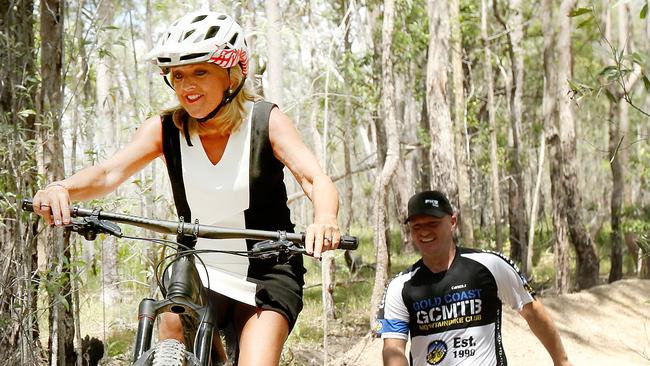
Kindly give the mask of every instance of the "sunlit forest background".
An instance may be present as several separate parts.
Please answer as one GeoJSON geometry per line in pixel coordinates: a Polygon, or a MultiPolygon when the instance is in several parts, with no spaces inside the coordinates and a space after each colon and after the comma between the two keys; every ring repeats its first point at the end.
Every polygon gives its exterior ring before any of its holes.
{"type": "MultiPolygon", "coordinates": [[[[281,106],[339,188],[341,231],[362,238],[358,251],[329,254],[322,262],[307,260],[306,307],[285,349],[284,364],[300,364],[300,348],[309,343],[320,344],[341,334],[368,334],[388,278],[417,259],[404,222],[408,198],[418,190],[437,189],[448,193],[459,216],[458,244],[500,251],[512,258],[536,289],[566,294],[628,277],[650,278],[650,19],[647,0],[609,1],[559,0],[383,0],[255,0],[229,1],[0,0],[0,324],[0,357],[6,365],[74,365],[85,334],[102,340],[106,354],[102,364],[128,364],[138,301],[145,296],[157,296],[152,266],[167,254],[162,247],[103,236],[90,242],[68,232],[46,228],[41,219],[20,210],[20,199],[31,198],[38,188],[102,161],[128,142],[144,119],[176,104],[157,69],[143,58],[172,21],[190,11],[206,9],[232,14],[246,31],[252,57],[249,78],[260,96],[281,106]]],[[[165,164],[158,159],[105,198],[77,205],[176,221],[165,164]]],[[[292,216],[299,231],[312,221],[311,204],[290,174],[285,174],[292,216]]],[[[145,233],[124,227],[129,234],[145,233]]]]}

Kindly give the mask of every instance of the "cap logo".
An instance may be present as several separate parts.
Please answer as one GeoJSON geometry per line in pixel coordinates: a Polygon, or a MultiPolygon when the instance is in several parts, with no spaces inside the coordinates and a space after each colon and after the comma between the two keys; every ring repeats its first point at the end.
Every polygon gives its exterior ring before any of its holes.
{"type": "Polygon", "coordinates": [[[425,199],[424,203],[426,204],[430,204],[434,207],[439,207],[439,203],[438,200],[432,199],[425,199]]]}

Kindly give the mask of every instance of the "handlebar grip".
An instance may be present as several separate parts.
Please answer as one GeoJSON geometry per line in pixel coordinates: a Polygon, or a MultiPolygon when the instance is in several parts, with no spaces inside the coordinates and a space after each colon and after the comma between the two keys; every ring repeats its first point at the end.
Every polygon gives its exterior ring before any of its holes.
{"type": "Polygon", "coordinates": [[[338,249],[349,250],[356,250],[358,247],[358,238],[353,236],[341,236],[339,245],[338,249]]]}
{"type": "Polygon", "coordinates": [[[22,202],[22,209],[25,211],[34,212],[33,204],[31,199],[23,199],[22,202]]]}

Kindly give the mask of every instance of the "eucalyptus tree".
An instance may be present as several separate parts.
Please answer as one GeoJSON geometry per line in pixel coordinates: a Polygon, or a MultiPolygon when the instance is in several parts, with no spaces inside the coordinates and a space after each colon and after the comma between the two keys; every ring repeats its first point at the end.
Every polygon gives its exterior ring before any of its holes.
{"type": "MultiPolygon", "coordinates": [[[[395,97],[392,54],[395,13],[395,2],[391,0],[384,0],[381,52],[381,105],[384,116],[384,123],[386,131],[386,152],[384,164],[377,167],[377,177],[374,184],[373,220],[376,261],[376,269],[370,309],[370,325],[374,326],[376,321],[377,313],[388,279],[388,254],[386,236],[386,228],[385,199],[390,181],[397,167],[400,150],[394,103],[395,97]]],[[[379,143],[376,148],[380,149],[379,143]]]]}
{"type": "Polygon", "coordinates": [[[22,217],[17,199],[34,193],[38,184],[36,177],[36,106],[38,78],[36,60],[34,0],[22,0],[12,2],[0,1],[0,54],[4,67],[0,68],[0,153],[5,158],[0,161],[0,227],[0,288],[0,339],[0,358],[5,365],[37,365],[42,363],[44,355],[41,351],[39,324],[37,314],[37,284],[39,279],[37,241],[35,235],[38,231],[38,220],[22,217]]]}
{"type": "Polygon", "coordinates": [[[553,0],[542,0],[542,28],[544,32],[544,49],[543,53],[544,67],[544,82],[543,113],[545,133],[548,141],[550,159],[549,159],[551,182],[552,210],[552,219],[554,231],[554,251],[555,287],[559,293],[567,293],[570,288],[570,272],[568,223],[566,219],[566,212],[564,187],[558,178],[562,175],[560,162],[562,156],[558,130],[558,103],[557,99],[558,77],[556,58],[557,42],[556,11],[553,0]]]}
{"type": "Polygon", "coordinates": [[[561,174],[553,179],[559,179],[564,189],[566,200],[554,199],[553,204],[558,205],[565,205],[566,215],[563,219],[567,220],[570,237],[576,253],[576,281],[579,289],[587,289],[598,284],[599,265],[600,261],[594,244],[586,228],[583,217],[582,195],[578,182],[578,171],[576,151],[576,119],[574,113],[574,103],[571,97],[571,88],[568,81],[572,79],[571,30],[572,21],[569,15],[571,11],[575,6],[576,0],[564,0],[560,3],[558,22],[559,26],[557,36],[556,48],[557,64],[557,90],[559,145],[561,153],[559,162],[561,174]]]}
{"type": "MultiPolygon", "coordinates": [[[[95,123],[96,129],[99,133],[95,133],[94,150],[102,160],[116,152],[119,147],[118,133],[121,129],[120,123],[121,119],[117,111],[118,103],[118,89],[115,84],[118,79],[114,44],[117,34],[117,30],[113,23],[117,13],[117,4],[110,0],[99,2],[97,11],[98,17],[97,23],[98,27],[97,32],[98,53],[96,61],[95,80],[95,123]]],[[[116,238],[110,236],[101,242],[102,294],[103,302],[110,305],[118,302],[121,297],[119,293],[118,256],[118,246],[116,238]]]]}
{"type": "Polygon", "coordinates": [[[496,112],[494,102],[494,85],[492,69],[492,58],[491,43],[488,34],[488,11],[487,0],[481,0],[481,36],[483,41],[484,53],[484,70],[487,99],[488,120],[490,133],[490,146],[489,151],[490,156],[492,199],[493,217],[495,228],[495,232],[496,250],[500,252],[503,247],[503,238],[501,222],[501,199],[499,183],[499,168],[497,152],[498,148],[497,143],[497,133],[496,112]]]}
{"type": "Polygon", "coordinates": [[[530,263],[526,260],[528,251],[526,233],[526,214],[524,197],[526,190],[522,163],[524,159],[521,148],[522,142],[522,130],[524,75],[524,63],[525,51],[522,45],[524,34],[523,7],[521,0],[510,0],[507,13],[511,15],[505,20],[503,19],[498,8],[498,1],[494,0],[493,4],[494,14],[499,23],[503,26],[507,42],[506,48],[510,61],[510,74],[506,74],[506,85],[510,90],[506,91],[509,96],[509,112],[510,126],[508,155],[506,167],[509,178],[509,195],[508,195],[510,258],[520,263],[524,272],[530,275],[530,263]]]}
{"type": "Polygon", "coordinates": [[[450,51],[452,74],[453,106],[455,153],[458,188],[458,211],[460,215],[460,240],[463,246],[474,247],[473,221],[471,192],[471,185],[469,171],[469,137],[467,131],[467,112],[465,95],[463,62],[464,52],[462,41],[462,32],[459,0],[453,0],[449,2],[451,28],[450,41],[450,51]]]}
{"type": "Polygon", "coordinates": [[[431,187],[446,193],[448,197],[457,197],[458,187],[457,188],[455,153],[455,143],[450,108],[450,98],[448,90],[448,79],[449,71],[448,67],[449,55],[450,22],[448,1],[428,1],[429,25],[429,43],[427,61],[426,88],[426,99],[428,114],[431,143],[429,153],[429,158],[431,166],[431,187]]]}
{"type": "Polygon", "coordinates": [[[283,92],[283,46],[281,37],[282,23],[282,18],[278,0],[266,0],[265,3],[267,18],[267,27],[266,32],[267,36],[268,70],[269,92],[268,96],[270,101],[275,103],[282,108],[284,103],[283,92]]]}
{"type": "MultiPolygon", "coordinates": [[[[59,0],[41,0],[40,6],[41,68],[41,88],[39,98],[39,116],[41,120],[40,138],[43,150],[42,159],[42,169],[49,182],[63,179],[65,174],[61,121],[63,113],[63,23],[64,19],[63,2],[59,0]]],[[[48,230],[47,245],[49,277],[47,286],[50,304],[49,315],[49,364],[54,365],[68,365],[75,359],[74,344],[74,321],[71,307],[64,304],[72,304],[71,281],[71,255],[68,231],[64,236],[63,230],[48,230]]]]}

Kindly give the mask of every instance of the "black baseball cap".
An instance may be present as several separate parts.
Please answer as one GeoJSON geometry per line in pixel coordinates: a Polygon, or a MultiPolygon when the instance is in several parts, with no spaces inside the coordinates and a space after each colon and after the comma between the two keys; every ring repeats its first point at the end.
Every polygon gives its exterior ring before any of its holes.
{"type": "Polygon", "coordinates": [[[445,194],[439,191],[424,191],[415,194],[409,199],[408,206],[408,215],[405,223],[409,221],[413,216],[420,215],[428,215],[436,217],[443,217],[447,215],[453,215],[454,213],[453,209],[445,194]]]}

